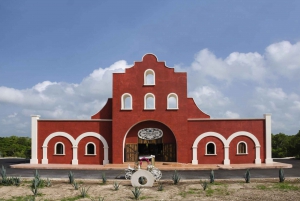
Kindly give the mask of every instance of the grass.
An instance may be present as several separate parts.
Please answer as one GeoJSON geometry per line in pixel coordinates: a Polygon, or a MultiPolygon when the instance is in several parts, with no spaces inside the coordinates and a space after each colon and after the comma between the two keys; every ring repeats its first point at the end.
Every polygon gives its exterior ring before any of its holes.
{"type": "Polygon", "coordinates": [[[287,191],[291,190],[292,191],[296,191],[300,190],[300,189],[299,187],[292,184],[286,183],[277,183],[271,187],[275,188],[274,189],[284,190],[287,191]]]}
{"type": "Polygon", "coordinates": [[[210,197],[211,196],[213,195],[214,191],[213,189],[209,188],[206,190],[206,196],[210,197]]]}
{"type": "Polygon", "coordinates": [[[77,196],[73,197],[67,197],[60,200],[62,201],[73,201],[78,200],[82,198],[81,196],[77,196]]]}
{"type": "Polygon", "coordinates": [[[256,188],[260,190],[267,190],[268,189],[265,185],[259,184],[261,185],[257,185],[256,188]]]}

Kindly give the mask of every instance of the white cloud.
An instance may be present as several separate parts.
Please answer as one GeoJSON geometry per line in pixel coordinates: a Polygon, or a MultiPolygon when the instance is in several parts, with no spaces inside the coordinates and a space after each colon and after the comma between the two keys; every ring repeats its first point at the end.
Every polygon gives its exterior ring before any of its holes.
{"type": "MultiPolygon", "coordinates": [[[[256,117],[261,118],[263,113],[272,113],[273,132],[284,132],[292,135],[299,130],[300,112],[300,89],[299,85],[300,65],[300,43],[293,44],[285,41],[279,43],[275,43],[268,46],[263,54],[255,52],[246,53],[234,52],[230,54],[225,58],[219,58],[213,53],[207,49],[202,50],[197,54],[190,66],[175,65],[176,72],[183,71],[188,73],[188,96],[193,97],[200,109],[214,118],[248,118],[256,117]]],[[[29,135],[30,115],[39,114],[45,119],[88,119],[102,108],[108,98],[112,96],[112,72],[124,72],[124,69],[130,67],[125,60],[120,60],[108,67],[96,69],[79,83],[71,83],[44,81],[28,89],[17,89],[0,86],[0,125],[3,131],[8,135],[19,133],[29,135]]]]}
{"type": "Polygon", "coordinates": [[[235,113],[230,111],[226,111],[225,114],[226,117],[229,118],[239,118],[240,117],[238,113],[235,113]]]}

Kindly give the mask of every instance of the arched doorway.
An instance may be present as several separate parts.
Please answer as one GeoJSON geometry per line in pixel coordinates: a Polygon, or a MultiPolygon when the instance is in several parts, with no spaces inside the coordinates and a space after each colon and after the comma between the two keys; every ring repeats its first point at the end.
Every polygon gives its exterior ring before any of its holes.
{"type": "Polygon", "coordinates": [[[151,121],[147,121],[141,122],[133,126],[128,132],[126,136],[124,149],[124,161],[129,162],[138,161],[138,157],[144,156],[155,155],[155,160],[157,161],[176,162],[176,140],[174,135],[170,128],[164,124],[160,122],[149,120],[151,121]]]}

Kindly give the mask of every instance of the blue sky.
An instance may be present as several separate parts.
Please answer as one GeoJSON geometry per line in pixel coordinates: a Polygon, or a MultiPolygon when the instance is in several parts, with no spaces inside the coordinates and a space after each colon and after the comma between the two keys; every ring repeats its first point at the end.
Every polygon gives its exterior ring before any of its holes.
{"type": "Polygon", "coordinates": [[[145,53],[154,53],[160,61],[165,61],[168,66],[188,73],[188,95],[194,98],[199,107],[214,118],[262,118],[264,113],[272,113],[272,133],[296,134],[299,130],[300,114],[300,24],[299,19],[300,1],[174,1],[52,1],[11,1],[5,0],[0,3],[0,136],[30,136],[30,114],[39,114],[44,119],[87,119],[99,110],[111,95],[111,72],[121,72],[132,65],[134,61],[140,61],[145,53]]]}

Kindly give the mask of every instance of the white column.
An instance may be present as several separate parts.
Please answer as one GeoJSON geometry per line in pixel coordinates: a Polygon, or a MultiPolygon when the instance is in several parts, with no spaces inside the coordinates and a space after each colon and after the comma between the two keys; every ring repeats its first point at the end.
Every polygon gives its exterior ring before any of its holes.
{"type": "Polygon", "coordinates": [[[230,165],[229,154],[229,146],[224,146],[224,165],[230,165]]]}
{"type": "Polygon", "coordinates": [[[38,124],[38,120],[40,116],[38,115],[32,115],[31,118],[31,157],[30,164],[38,164],[37,153],[38,152],[37,145],[38,136],[37,135],[38,124]]]}
{"type": "Polygon", "coordinates": [[[266,156],[265,163],[268,164],[273,163],[272,154],[272,144],[271,139],[272,141],[271,136],[271,114],[264,114],[265,120],[265,127],[266,143],[266,147],[265,145],[266,151],[266,156]]]}
{"type": "Polygon", "coordinates": [[[77,145],[75,145],[71,148],[73,148],[73,154],[72,165],[78,165],[77,150],[77,145]]]}
{"type": "Polygon", "coordinates": [[[43,155],[42,164],[48,164],[47,153],[47,146],[43,146],[42,149],[43,147],[43,155]]]}
{"type": "Polygon", "coordinates": [[[104,156],[103,165],[109,164],[108,155],[108,148],[110,147],[104,147],[104,156]]]}
{"type": "Polygon", "coordinates": [[[260,153],[260,146],[256,146],[256,153],[255,164],[261,164],[260,153]]]}
{"type": "Polygon", "coordinates": [[[198,165],[197,154],[197,147],[192,147],[193,151],[193,156],[192,165],[198,165]]]}

